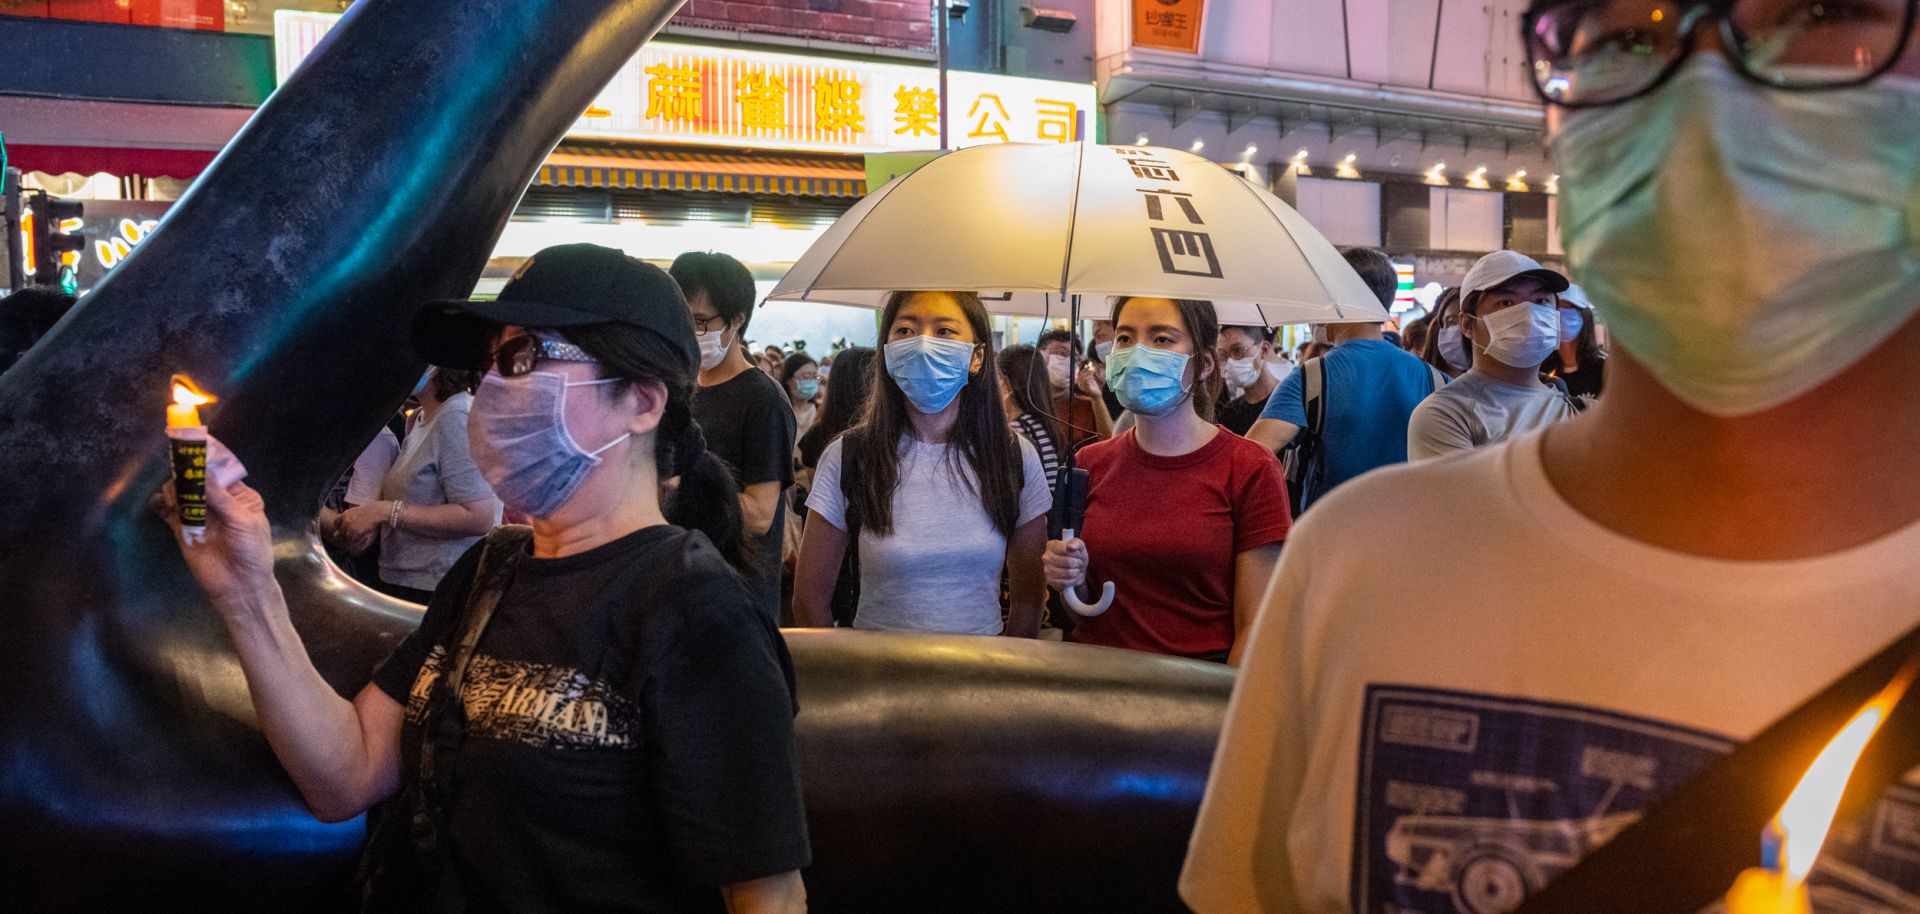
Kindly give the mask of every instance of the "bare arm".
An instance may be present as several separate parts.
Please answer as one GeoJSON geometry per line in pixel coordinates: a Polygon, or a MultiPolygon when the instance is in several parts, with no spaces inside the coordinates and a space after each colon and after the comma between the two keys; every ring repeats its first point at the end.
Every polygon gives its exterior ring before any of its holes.
{"type": "Polygon", "coordinates": [[[798,870],[764,878],[722,886],[722,895],[728,914],[803,914],[807,910],[806,891],[798,870]]]}
{"type": "Polygon", "coordinates": [[[1250,429],[1247,437],[1269,451],[1277,451],[1292,441],[1299,431],[1299,426],[1281,420],[1263,418],[1257,420],[1250,429]]]}
{"type": "Polygon", "coordinates": [[[1238,666],[1242,650],[1270,583],[1282,550],[1282,544],[1274,543],[1238,553],[1235,558],[1234,613],[1235,637],[1229,656],[1229,665],[1238,666]]]}
{"type": "Polygon", "coordinates": [[[1046,546],[1048,519],[1044,513],[1016,529],[1009,542],[1006,561],[1009,575],[1010,613],[1005,635],[1030,638],[1038,637],[1046,589],[1041,564],[1041,555],[1046,546]]]}
{"type": "Polygon", "coordinates": [[[748,485],[741,496],[742,520],[744,531],[751,536],[763,536],[769,531],[780,504],[781,485],[777,480],[748,485]]]}
{"type": "Polygon", "coordinates": [[[793,597],[793,610],[795,623],[804,627],[832,627],[831,599],[850,538],[847,532],[836,527],[815,511],[810,510],[796,563],[793,597]]]}
{"type": "MultiPolygon", "coordinates": [[[[350,702],[338,696],[317,672],[292,625],[284,597],[272,575],[272,538],[260,495],[240,482],[229,488],[210,486],[206,542],[190,545],[180,541],[184,558],[230,631],[262,727],[270,745],[316,817],[326,821],[342,821],[358,814],[393,792],[399,784],[402,707],[374,685],[367,686],[350,702]]],[[[163,506],[178,540],[180,529],[169,486],[163,506]]]]}
{"type": "MultiPolygon", "coordinates": [[[[454,504],[428,505],[403,504],[400,518],[400,529],[414,535],[439,539],[459,539],[486,535],[494,525],[498,503],[490,500],[454,504]]],[[[365,550],[379,531],[389,526],[392,519],[394,502],[385,500],[351,508],[339,515],[338,532],[350,551],[356,554],[365,550]]]]}

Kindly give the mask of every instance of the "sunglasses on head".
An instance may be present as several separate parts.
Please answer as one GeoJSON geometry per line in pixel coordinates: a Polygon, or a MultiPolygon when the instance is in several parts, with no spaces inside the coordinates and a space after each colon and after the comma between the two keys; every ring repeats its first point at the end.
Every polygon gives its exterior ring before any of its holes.
{"type": "Polygon", "coordinates": [[[576,345],[531,334],[524,334],[500,343],[494,350],[490,359],[490,368],[504,377],[517,377],[532,372],[542,359],[588,363],[598,362],[576,345]]]}

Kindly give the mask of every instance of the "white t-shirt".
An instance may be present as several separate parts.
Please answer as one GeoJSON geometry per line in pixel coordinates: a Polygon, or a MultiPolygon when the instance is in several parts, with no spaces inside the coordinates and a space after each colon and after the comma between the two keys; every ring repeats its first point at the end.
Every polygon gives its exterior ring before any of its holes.
{"type": "MultiPolygon", "coordinates": [[[[1772,562],[1714,560],[1661,550],[1601,527],[1568,505],[1546,479],[1537,435],[1454,458],[1386,469],[1339,488],[1297,526],[1251,633],[1181,882],[1181,895],[1200,914],[1266,912],[1504,911],[1634,819],[1653,800],[1914,626],[1920,582],[1920,523],[1860,547],[1813,559],[1772,562]],[[1417,553],[1393,574],[1379,573],[1382,542],[1446,544],[1417,553]]],[[[1905,894],[1892,910],[1920,909],[1920,791],[1895,787],[1868,819],[1836,827],[1813,880],[1816,910],[1841,910],[1832,892],[1858,898],[1905,894]]]]}
{"type": "Polygon", "coordinates": [[[383,426],[353,464],[352,473],[344,499],[348,505],[357,506],[371,504],[380,500],[380,491],[385,475],[396,460],[400,449],[399,439],[390,428],[383,426]]]}
{"type": "MultiPolygon", "coordinates": [[[[859,541],[860,599],[854,625],[863,629],[925,631],[964,634],[997,635],[1003,630],[998,587],[1008,545],[981,504],[964,461],[948,461],[946,444],[925,444],[906,435],[901,443],[898,482],[892,497],[892,534],[881,538],[863,523],[859,541]]],[[[840,486],[843,439],[836,439],[821,453],[807,507],[838,528],[846,530],[846,498],[840,486]]],[[[1031,444],[1016,435],[1025,472],[1018,516],[1021,525],[1045,514],[1051,506],[1048,484],[1039,456],[1031,444]]]]}
{"type": "Polygon", "coordinates": [[[1576,415],[1572,402],[1556,389],[1537,383],[1521,386],[1509,384],[1471,370],[1424,399],[1410,416],[1408,432],[1408,460],[1418,460],[1508,440],[1576,415]]]}

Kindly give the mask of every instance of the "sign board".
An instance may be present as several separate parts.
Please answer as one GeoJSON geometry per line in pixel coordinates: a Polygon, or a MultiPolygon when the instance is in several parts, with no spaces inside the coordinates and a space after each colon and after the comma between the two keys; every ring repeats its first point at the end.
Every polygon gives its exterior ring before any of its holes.
{"type": "MultiPolygon", "coordinates": [[[[941,109],[935,68],[741,49],[651,42],[621,68],[569,131],[568,137],[845,153],[872,153],[939,149],[941,109]]],[[[1096,89],[1090,84],[954,71],[949,73],[948,135],[952,148],[999,142],[1072,142],[1077,116],[1097,112],[1096,89]]],[[[276,52],[282,82],[338,17],[331,14],[281,10],[276,12],[276,52]]]]}
{"type": "Polygon", "coordinates": [[[1194,54],[1199,52],[1200,31],[1203,20],[1204,0],[1132,0],[1132,42],[1135,47],[1175,51],[1194,54]]]}

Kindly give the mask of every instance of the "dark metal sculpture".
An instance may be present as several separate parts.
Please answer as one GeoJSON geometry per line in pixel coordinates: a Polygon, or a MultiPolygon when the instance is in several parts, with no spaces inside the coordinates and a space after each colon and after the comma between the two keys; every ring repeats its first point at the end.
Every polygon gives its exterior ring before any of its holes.
{"type": "MultiPolygon", "coordinates": [[[[303,910],[344,908],[363,826],[312,820],[261,737],[227,636],[144,503],[167,474],[161,428],[169,374],[184,371],[221,398],[210,426],[246,463],[280,534],[278,574],[302,635],[328,681],[350,694],[417,619],[417,608],[366,592],[325,563],[308,534],[319,496],[396,407],[422,367],[406,345],[406,323],[418,302],[468,293],[530,174],[593,95],[675,8],[671,0],[361,0],[293,78],[271,98],[164,223],[26,359],[0,377],[0,781],[0,895],[7,910],[303,910]]],[[[820,633],[793,635],[802,691],[801,741],[818,859],[809,884],[819,910],[1174,910],[1173,883],[1231,680],[1223,668],[1096,649],[982,640],[820,633]]]]}

